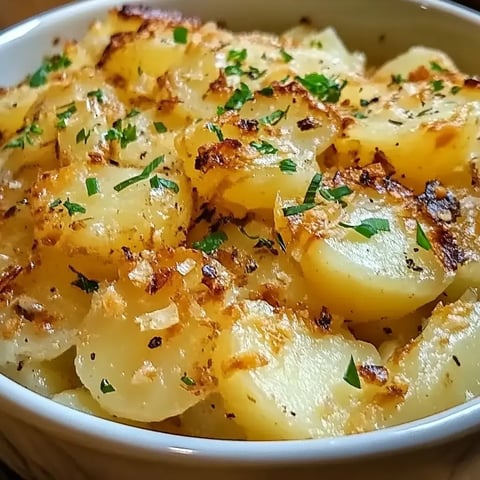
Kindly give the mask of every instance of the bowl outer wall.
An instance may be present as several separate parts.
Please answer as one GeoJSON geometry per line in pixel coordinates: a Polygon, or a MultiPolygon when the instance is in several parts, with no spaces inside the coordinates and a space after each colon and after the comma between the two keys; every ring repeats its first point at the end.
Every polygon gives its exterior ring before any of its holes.
{"type": "MultiPolygon", "coordinates": [[[[219,465],[281,465],[335,463],[388,454],[445,442],[478,430],[480,423],[480,401],[475,400],[426,419],[380,431],[332,439],[276,442],[231,442],[182,437],[143,430],[107,421],[72,410],[41,397],[0,375],[0,410],[56,437],[74,443],[89,444],[107,452],[152,461],[164,460],[194,465],[201,461],[219,465]]],[[[450,54],[464,71],[475,74],[480,43],[478,32],[480,16],[474,12],[451,3],[434,0],[388,0],[274,0],[231,2],[220,0],[135,0],[128,2],[156,5],[166,9],[177,9],[187,14],[200,16],[204,20],[225,20],[234,31],[251,29],[281,31],[290,27],[303,16],[308,16],[317,27],[333,25],[351,50],[366,51],[371,62],[378,64],[417,44],[439,48],[450,54]]],[[[80,38],[92,20],[103,18],[106,8],[123,3],[115,0],[90,0],[69,5],[35,17],[7,30],[0,35],[0,86],[13,85],[36,68],[45,54],[53,51],[52,39],[58,36],[62,38],[80,38]]]]}

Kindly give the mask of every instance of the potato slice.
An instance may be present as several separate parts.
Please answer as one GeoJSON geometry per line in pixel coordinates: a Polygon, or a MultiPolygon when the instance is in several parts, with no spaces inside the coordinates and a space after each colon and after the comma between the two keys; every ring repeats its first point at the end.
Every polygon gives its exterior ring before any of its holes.
{"type": "MultiPolygon", "coordinates": [[[[384,318],[397,318],[408,314],[436,298],[453,280],[454,274],[446,269],[433,251],[418,247],[416,240],[416,223],[404,204],[387,195],[379,195],[374,189],[366,190],[362,189],[346,197],[348,203],[343,209],[337,202],[323,202],[318,206],[301,214],[285,216],[281,209],[277,207],[275,219],[277,230],[283,235],[292,254],[299,262],[306,279],[324,304],[333,312],[353,321],[361,322],[372,321],[384,318]],[[385,225],[385,231],[378,230],[369,238],[352,228],[362,224],[365,219],[380,219],[385,225]]],[[[280,201],[280,206],[288,208],[289,203],[280,201]]]]}
{"type": "Polygon", "coordinates": [[[108,413],[121,417],[144,422],[160,421],[183,412],[203,399],[215,387],[215,382],[209,373],[209,368],[216,326],[208,317],[204,307],[200,307],[194,296],[196,289],[207,290],[202,284],[202,256],[197,252],[179,251],[172,256],[160,257],[160,265],[149,262],[148,258],[140,258],[130,266],[118,283],[103,286],[94,297],[91,310],[86,318],[77,343],[76,369],[79,376],[92,395],[108,413]],[[128,349],[118,348],[128,338],[128,349]]]}
{"type": "Polygon", "coordinates": [[[191,190],[188,181],[180,171],[164,171],[160,163],[159,168],[143,179],[120,191],[115,191],[114,186],[143,173],[140,169],[107,166],[89,167],[73,165],[42,175],[33,188],[31,202],[35,224],[35,237],[44,244],[54,244],[68,250],[95,253],[106,259],[115,251],[119,251],[122,246],[137,251],[150,247],[169,246],[178,245],[185,237],[184,232],[190,220],[191,202],[191,190]],[[156,173],[172,183],[152,189],[148,179],[156,173]],[[86,187],[87,178],[97,179],[99,193],[89,196],[86,187]],[[70,202],[70,211],[65,202],[70,202]]]}
{"type": "Polygon", "coordinates": [[[235,415],[236,422],[243,427],[249,440],[294,439],[333,436],[344,434],[351,411],[361,400],[368,386],[363,389],[356,389],[343,380],[351,355],[357,363],[379,364],[380,359],[378,353],[373,346],[353,339],[347,332],[343,335],[320,334],[309,332],[298,317],[291,311],[276,311],[264,301],[246,301],[239,304],[241,314],[231,329],[223,332],[219,339],[214,358],[219,378],[219,389],[224,399],[227,410],[235,415]]]}

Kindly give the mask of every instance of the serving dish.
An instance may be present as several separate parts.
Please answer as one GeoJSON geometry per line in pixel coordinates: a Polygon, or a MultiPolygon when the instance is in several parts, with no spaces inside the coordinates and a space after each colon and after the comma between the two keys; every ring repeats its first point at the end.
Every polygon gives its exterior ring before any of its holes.
{"type": "MultiPolygon", "coordinates": [[[[475,431],[480,421],[480,405],[475,401],[427,419],[384,431],[331,440],[250,443],[228,442],[185,438],[145,431],[111,423],[70,410],[37,396],[2,377],[0,381],[0,408],[2,412],[0,456],[26,478],[122,478],[147,477],[182,478],[193,474],[203,478],[245,478],[284,478],[293,474],[308,478],[328,472],[329,478],[341,478],[355,471],[355,478],[361,478],[360,468],[364,469],[368,478],[384,478],[389,471],[389,478],[414,474],[419,478],[448,478],[450,462],[463,452],[465,440],[437,449],[436,445],[457,440],[475,431]],[[442,460],[432,467],[434,458],[442,460]]],[[[313,0],[265,2],[257,6],[250,1],[232,5],[213,0],[196,3],[187,0],[143,2],[175,9],[204,18],[224,20],[233,29],[249,29],[278,30],[286,28],[296,19],[307,16],[318,26],[334,25],[350,48],[366,51],[371,61],[378,63],[417,43],[443,49],[455,59],[461,69],[475,74],[476,33],[480,20],[476,14],[447,3],[402,1],[386,4],[380,0],[328,2],[319,3],[313,0]]],[[[5,32],[0,38],[0,61],[7,66],[0,75],[0,85],[14,84],[35,68],[43,54],[52,51],[52,38],[79,37],[93,19],[99,18],[108,7],[117,3],[112,1],[91,1],[72,5],[30,20],[5,32]]]]}

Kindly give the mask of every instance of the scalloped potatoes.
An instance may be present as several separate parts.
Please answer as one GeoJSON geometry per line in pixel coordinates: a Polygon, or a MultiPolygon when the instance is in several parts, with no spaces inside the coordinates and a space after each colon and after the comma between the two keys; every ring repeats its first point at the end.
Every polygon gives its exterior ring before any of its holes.
{"type": "Polygon", "coordinates": [[[454,406],[480,394],[476,349],[480,346],[480,197],[478,176],[480,80],[461,73],[444,53],[418,46],[375,70],[367,69],[364,54],[348,52],[332,28],[321,31],[303,24],[279,36],[257,32],[235,34],[210,23],[136,5],[109,12],[106,20],[94,23],[84,39],[45,61],[23,84],[0,93],[0,371],[26,387],[86,413],[146,428],[188,435],[249,440],[310,438],[345,435],[407,422],[454,406]]]}

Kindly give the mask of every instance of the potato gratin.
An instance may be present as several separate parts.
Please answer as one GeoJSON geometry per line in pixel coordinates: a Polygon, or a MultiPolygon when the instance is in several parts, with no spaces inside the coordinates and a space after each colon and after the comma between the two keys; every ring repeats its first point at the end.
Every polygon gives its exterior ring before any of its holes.
{"type": "Polygon", "coordinates": [[[343,435],[383,428],[432,414],[469,400],[480,393],[480,237],[479,145],[480,79],[463,75],[443,52],[417,46],[374,71],[366,68],[364,54],[349,53],[332,29],[317,30],[305,23],[279,36],[261,33],[235,34],[199,20],[137,6],[126,6],[93,25],[81,43],[68,43],[62,52],[47,59],[23,84],[0,93],[0,363],[3,374],[53,400],[102,417],[157,430],[204,437],[238,439],[296,439],[343,435]]]}

